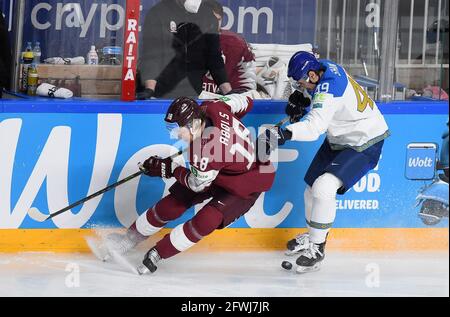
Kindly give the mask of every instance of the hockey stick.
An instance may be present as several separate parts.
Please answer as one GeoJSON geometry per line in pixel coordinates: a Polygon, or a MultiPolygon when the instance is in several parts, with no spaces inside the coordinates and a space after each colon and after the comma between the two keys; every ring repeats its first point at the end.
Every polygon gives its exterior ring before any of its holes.
{"type": "MultiPolygon", "coordinates": [[[[274,125],[265,125],[266,130],[272,129],[272,127],[274,128],[278,128],[282,126],[290,120],[290,116],[287,116],[280,121],[274,125]]],[[[267,146],[267,139],[260,139],[260,135],[265,135],[265,132],[262,133],[257,136],[257,147],[259,147],[262,141],[264,142],[264,146],[267,146]]],[[[270,150],[273,151],[273,149],[270,150]]],[[[259,154],[259,149],[258,152],[259,154]]]]}
{"type": "MultiPolygon", "coordinates": [[[[140,171],[133,174],[97,192],[74,203],[54,213],[47,215],[43,213],[37,208],[33,207],[28,210],[28,215],[34,220],[39,222],[43,222],[59,215],[85,202],[105,193],[116,187],[129,181],[143,174],[144,172],[140,170],[140,171]]],[[[169,157],[173,159],[178,156],[183,154],[186,150],[181,150],[169,157]]]]}

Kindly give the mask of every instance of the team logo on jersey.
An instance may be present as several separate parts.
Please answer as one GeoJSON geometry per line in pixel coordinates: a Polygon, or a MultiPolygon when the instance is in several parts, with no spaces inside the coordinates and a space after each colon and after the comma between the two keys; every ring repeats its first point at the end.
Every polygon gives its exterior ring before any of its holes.
{"type": "Polygon", "coordinates": [[[228,97],[224,96],[222,97],[221,97],[217,100],[219,100],[226,103],[232,100],[228,97]]]}
{"type": "Polygon", "coordinates": [[[200,176],[199,175],[198,170],[192,166],[191,167],[191,173],[196,177],[200,176]]]}
{"type": "Polygon", "coordinates": [[[171,33],[177,33],[177,25],[175,21],[171,21],[170,24],[169,29],[171,33]]]}
{"type": "MultiPolygon", "coordinates": [[[[212,177],[213,172],[202,172],[202,167],[200,167],[200,170],[196,168],[193,166],[192,165],[190,169],[192,174],[199,180],[203,181],[207,181],[211,179],[212,177]]],[[[206,169],[206,166],[203,168],[206,169]]]]}
{"type": "Polygon", "coordinates": [[[318,109],[323,108],[323,104],[321,103],[314,103],[312,107],[314,109],[318,109]]]}
{"type": "Polygon", "coordinates": [[[312,107],[314,109],[322,108],[323,107],[323,103],[330,97],[330,94],[324,93],[319,93],[315,94],[312,107]]]}
{"type": "Polygon", "coordinates": [[[319,94],[315,94],[314,98],[314,102],[322,103],[326,101],[329,96],[329,94],[325,93],[317,93],[319,94]]]}

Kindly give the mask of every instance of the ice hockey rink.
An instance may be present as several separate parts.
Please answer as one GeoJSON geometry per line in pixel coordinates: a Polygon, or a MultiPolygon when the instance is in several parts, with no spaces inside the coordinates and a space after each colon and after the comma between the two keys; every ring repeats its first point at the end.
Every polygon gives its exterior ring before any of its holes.
{"type": "MultiPolygon", "coordinates": [[[[116,296],[175,297],[288,297],[345,296],[449,296],[449,252],[422,252],[416,253],[406,252],[327,252],[324,265],[320,271],[301,275],[281,268],[280,263],[286,259],[292,259],[285,256],[281,250],[270,252],[211,252],[188,252],[159,263],[157,272],[152,275],[139,276],[134,274],[122,264],[110,263],[103,263],[88,253],[63,254],[59,253],[28,253],[0,254],[0,296],[116,296]]],[[[129,260],[134,263],[139,263],[144,251],[130,254],[129,260]]]]}

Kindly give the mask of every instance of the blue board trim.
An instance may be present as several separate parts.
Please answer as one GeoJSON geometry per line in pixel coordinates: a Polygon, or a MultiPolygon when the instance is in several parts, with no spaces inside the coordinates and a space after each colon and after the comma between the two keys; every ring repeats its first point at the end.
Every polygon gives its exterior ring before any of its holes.
{"type": "MultiPolygon", "coordinates": [[[[23,99],[6,99],[0,100],[0,112],[3,113],[112,113],[137,114],[141,113],[152,114],[164,114],[170,102],[169,100],[157,100],[128,102],[92,100],[80,98],[75,98],[66,100],[43,98],[25,98],[23,99]]],[[[413,102],[402,102],[378,103],[380,109],[383,114],[449,114],[448,101],[415,101],[413,102]]],[[[283,114],[286,103],[285,101],[278,101],[256,100],[252,113],[257,114],[283,114]]]]}

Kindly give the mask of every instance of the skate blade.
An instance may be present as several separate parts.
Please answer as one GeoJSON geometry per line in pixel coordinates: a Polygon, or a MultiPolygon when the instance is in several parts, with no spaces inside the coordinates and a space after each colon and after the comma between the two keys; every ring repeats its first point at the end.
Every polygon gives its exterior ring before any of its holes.
{"type": "Polygon", "coordinates": [[[86,240],[87,245],[94,255],[96,257],[103,262],[109,261],[110,257],[110,256],[106,248],[96,239],[92,237],[87,237],[86,240]]]}
{"type": "Polygon", "coordinates": [[[136,269],[139,275],[145,275],[151,272],[150,271],[145,265],[141,265],[136,268],[138,269],[136,269]]]}
{"type": "Polygon", "coordinates": [[[296,271],[296,273],[301,274],[315,272],[320,270],[322,263],[323,262],[318,262],[313,266],[311,267],[297,266],[296,271]]]}

